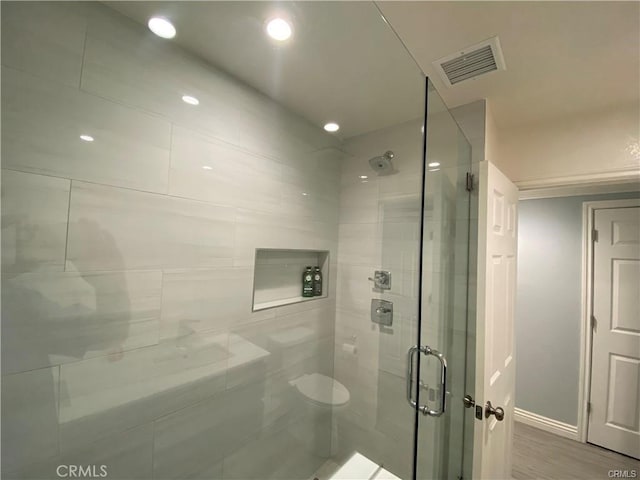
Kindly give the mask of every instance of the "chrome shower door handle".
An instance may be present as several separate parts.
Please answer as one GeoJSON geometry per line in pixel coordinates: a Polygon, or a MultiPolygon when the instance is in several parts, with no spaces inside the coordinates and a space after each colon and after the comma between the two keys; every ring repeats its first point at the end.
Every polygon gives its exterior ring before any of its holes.
{"type": "Polygon", "coordinates": [[[408,402],[412,408],[416,408],[417,404],[412,395],[413,385],[413,364],[414,354],[419,351],[419,346],[415,345],[408,350],[407,358],[408,362],[407,373],[407,391],[406,393],[408,402]]]}
{"type": "Polygon", "coordinates": [[[445,413],[446,409],[447,381],[447,364],[446,359],[442,353],[427,346],[421,346],[415,345],[409,349],[407,359],[408,359],[407,378],[407,400],[412,408],[416,408],[425,415],[438,417],[445,413]],[[439,360],[440,366],[440,388],[441,396],[439,408],[436,410],[431,409],[426,405],[418,405],[413,398],[413,360],[416,352],[420,352],[426,356],[434,356],[439,360]]]}
{"type": "Polygon", "coordinates": [[[428,356],[429,355],[435,356],[439,360],[440,366],[440,390],[441,396],[439,408],[438,410],[432,410],[425,406],[426,411],[422,411],[423,414],[438,417],[445,413],[446,409],[447,383],[447,364],[446,359],[442,353],[425,345],[423,353],[428,356]]]}

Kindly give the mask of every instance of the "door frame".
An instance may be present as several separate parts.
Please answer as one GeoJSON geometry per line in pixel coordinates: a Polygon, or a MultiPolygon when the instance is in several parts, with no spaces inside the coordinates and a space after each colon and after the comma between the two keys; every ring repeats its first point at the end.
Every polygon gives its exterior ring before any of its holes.
{"type": "Polygon", "coordinates": [[[590,395],[592,362],[591,363],[592,340],[591,320],[593,303],[593,241],[592,234],[594,227],[594,214],[596,210],[640,206],[640,198],[626,199],[595,201],[583,202],[583,211],[582,254],[582,266],[581,329],[578,402],[577,436],[580,442],[587,443],[588,431],[588,403],[590,395]]]}

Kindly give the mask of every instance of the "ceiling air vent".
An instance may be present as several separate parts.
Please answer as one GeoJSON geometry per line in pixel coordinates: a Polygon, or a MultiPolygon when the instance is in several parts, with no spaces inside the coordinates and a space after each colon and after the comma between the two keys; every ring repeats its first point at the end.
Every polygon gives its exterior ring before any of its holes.
{"type": "Polygon", "coordinates": [[[463,81],[477,77],[493,71],[504,70],[506,69],[498,37],[494,37],[464,49],[456,53],[437,60],[433,64],[447,86],[452,86],[463,81]]]}

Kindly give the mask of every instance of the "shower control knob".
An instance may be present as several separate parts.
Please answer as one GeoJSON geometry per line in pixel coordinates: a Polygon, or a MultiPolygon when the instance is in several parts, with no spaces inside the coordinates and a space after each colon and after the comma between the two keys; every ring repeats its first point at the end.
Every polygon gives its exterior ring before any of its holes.
{"type": "Polygon", "coordinates": [[[491,416],[489,415],[494,415],[497,421],[502,421],[504,418],[504,411],[502,407],[493,407],[490,401],[487,401],[486,405],[485,406],[485,418],[489,418],[491,416]]]}
{"type": "Polygon", "coordinates": [[[378,289],[385,290],[389,290],[391,287],[391,272],[387,271],[378,270],[374,272],[374,277],[369,277],[368,280],[374,282],[374,287],[378,289]]]}

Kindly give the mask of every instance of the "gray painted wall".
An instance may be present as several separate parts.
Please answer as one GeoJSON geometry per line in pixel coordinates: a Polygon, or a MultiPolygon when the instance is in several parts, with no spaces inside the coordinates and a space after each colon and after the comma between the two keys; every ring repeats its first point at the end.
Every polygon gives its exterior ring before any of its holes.
{"type": "Polygon", "coordinates": [[[516,407],[572,425],[577,425],[581,307],[582,217],[582,202],[590,201],[640,197],[638,192],[528,200],[521,201],[519,209],[519,229],[517,295],[515,326],[516,346],[516,407]]]}

